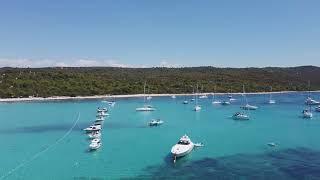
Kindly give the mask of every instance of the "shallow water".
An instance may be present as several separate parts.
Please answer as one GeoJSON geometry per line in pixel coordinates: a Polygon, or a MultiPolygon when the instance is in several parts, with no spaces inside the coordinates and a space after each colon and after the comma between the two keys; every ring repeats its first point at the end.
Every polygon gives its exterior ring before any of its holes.
{"type": "MultiPolygon", "coordinates": [[[[258,110],[250,112],[251,120],[241,122],[232,120],[230,116],[237,111],[242,103],[241,96],[234,96],[238,100],[229,106],[211,105],[211,99],[201,99],[202,110],[198,112],[192,111],[194,104],[182,105],[183,97],[172,99],[168,97],[154,97],[150,102],[158,109],[153,112],[136,112],[135,108],[143,105],[142,98],[118,99],[115,107],[111,109],[111,116],[105,121],[102,140],[103,144],[101,148],[95,152],[88,152],[88,139],[82,130],[94,120],[96,108],[106,105],[97,100],[18,103],[0,103],[0,140],[2,144],[0,151],[1,164],[0,169],[0,176],[6,175],[6,179],[109,179],[130,178],[134,179],[149,178],[169,178],[233,179],[320,179],[320,143],[319,139],[320,121],[320,113],[314,112],[314,118],[310,120],[300,117],[306,95],[301,93],[273,94],[278,103],[273,105],[266,104],[268,95],[247,95],[250,104],[259,106],[258,110]],[[169,152],[171,148],[183,134],[188,134],[194,142],[203,142],[205,146],[194,150],[190,155],[181,159],[173,165],[169,152]],[[66,133],[77,119],[80,113],[79,122],[70,134],[63,140],[35,158],[34,155],[53,144],[66,133]],[[160,118],[165,122],[162,126],[150,128],[146,123],[153,118],[160,118]],[[276,142],[279,146],[271,148],[265,145],[270,142],[276,142]]],[[[312,97],[320,100],[320,93],[313,93],[312,97]]],[[[217,96],[221,99],[226,97],[217,96]]]]}

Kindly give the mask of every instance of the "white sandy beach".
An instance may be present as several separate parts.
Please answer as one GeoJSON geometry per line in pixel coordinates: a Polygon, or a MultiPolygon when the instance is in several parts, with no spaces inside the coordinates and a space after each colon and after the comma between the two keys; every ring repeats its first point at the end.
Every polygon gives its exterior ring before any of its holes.
{"type": "MultiPolygon", "coordinates": [[[[13,102],[32,101],[47,101],[66,100],[79,100],[94,99],[98,99],[117,98],[127,98],[142,97],[145,95],[143,94],[131,94],[127,95],[106,95],[86,96],[79,96],[75,97],[61,96],[56,96],[44,98],[45,97],[38,97],[18,98],[4,98],[0,99],[0,102],[13,102]]],[[[280,91],[276,92],[251,92],[245,94],[268,94],[273,93],[271,94],[286,93],[294,93],[296,92],[307,93],[307,91],[280,91]]],[[[174,96],[172,95],[179,96],[191,96],[194,94],[148,94],[146,96],[159,97],[174,96]]],[[[223,95],[227,94],[236,95],[243,94],[241,93],[215,93],[215,95],[223,95]]],[[[214,93],[200,93],[197,95],[211,95],[214,93]]],[[[311,91],[314,92],[320,92],[320,90],[316,90],[318,91],[311,91]]]]}

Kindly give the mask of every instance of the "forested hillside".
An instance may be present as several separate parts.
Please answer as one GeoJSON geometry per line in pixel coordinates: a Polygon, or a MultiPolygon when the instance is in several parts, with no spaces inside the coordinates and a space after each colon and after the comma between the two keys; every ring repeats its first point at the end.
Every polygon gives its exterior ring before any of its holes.
{"type": "Polygon", "coordinates": [[[269,91],[269,87],[272,86],[274,91],[290,90],[297,91],[308,89],[308,80],[311,80],[311,90],[315,90],[320,89],[320,68],[312,66],[300,66],[302,67],[280,68],[275,67],[259,68],[225,68],[203,67],[173,68],[125,68],[103,67],[94,67],[52,68],[0,68],[0,98],[38,96],[42,97],[55,96],[79,96],[92,95],[115,94],[134,94],[143,92],[143,85],[146,80],[149,93],[191,93],[194,86],[198,83],[200,92],[213,92],[216,85],[216,92],[229,92],[231,88],[233,93],[242,91],[242,84],[246,84],[246,91],[250,92],[269,91]]]}

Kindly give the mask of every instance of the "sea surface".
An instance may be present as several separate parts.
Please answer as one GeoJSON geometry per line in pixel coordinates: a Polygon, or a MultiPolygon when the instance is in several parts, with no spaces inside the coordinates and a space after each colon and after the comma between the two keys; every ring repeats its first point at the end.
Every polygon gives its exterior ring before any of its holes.
{"type": "MultiPolygon", "coordinates": [[[[244,99],[240,94],[233,97],[238,99],[229,106],[213,105],[211,96],[207,99],[199,99],[202,109],[199,113],[193,111],[194,103],[182,104],[186,97],[154,97],[149,103],[158,109],[153,112],[136,112],[135,108],[143,106],[143,98],[128,98],[116,99],[116,105],[110,109],[110,115],[105,121],[102,134],[102,147],[94,152],[88,151],[89,142],[87,136],[82,129],[91,124],[95,118],[97,108],[108,105],[99,100],[0,103],[0,179],[13,179],[30,180],[57,179],[61,180],[68,179],[84,180],[121,179],[239,179],[320,179],[320,113],[314,112],[314,119],[303,119],[300,112],[305,108],[304,101],[306,97],[305,93],[274,94],[273,97],[277,102],[274,106],[267,103],[269,95],[247,95],[248,102],[259,107],[258,110],[249,112],[251,119],[247,121],[236,121],[231,118],[232,114],[239,111],[244,99]],[[188,156],[180,159],[174,164],[170,155],[171,148],[184,133],[188,135],[194,143],[201,142],[206,146],[194,149],[188,156]],[[147,122],[154,118],[160,118],[165,123],[158,127],[148,127],[147,122]],[[277,143],[277,147],[268,147],[269,142],[277,143]]],[[[320,93],[312,93],[312,98],[320,100],[320,93]]],[[[220,95],[216,99],[226,99],[226,96],[220,95]]],[[[193,98],[189,96],[187,100],[193,98]]]]}

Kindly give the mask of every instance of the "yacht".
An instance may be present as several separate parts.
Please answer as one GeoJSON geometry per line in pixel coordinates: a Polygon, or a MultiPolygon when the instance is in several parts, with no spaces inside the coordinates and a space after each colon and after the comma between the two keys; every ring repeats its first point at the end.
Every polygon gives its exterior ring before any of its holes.
{"type": "Polygon", "coordinates": [[[162,120],[158,119],[154,119],[152,120],[148,123],[150,127],[151,126],[158,126],[164,123],[162,120]]]}
{"type": "Polygon", "coordinates": [[[185,135],[181,137],[177,144],[172,147],[171,152],[173,156],[174,160],[174,162],[176,162],[176,158],[181,157],[182,157],[188,154],[193,150],[194,146],[194,144],[187,135],[185,135]]]}
{"type": "Polygon", "coordinates": [[[206,95],[203,95],[199,96],[199,99],[207,99],[209,97],[206,95]]]}
{"type": "Polygon", "coordinates": [[[93,131],[95,132],[90,132],[92,133],[88,134],[89,138],[93,139],[98,138],[98,140],[101,136],[101,132],[99,131],[93,131]]]}
{"type": "Polygon", "coordinates": [[[92,150],[96,150],[100,148],[102,143],[101,144],[101,140],[97,138],[98,139],[94,139],[92,140],[90,145],[89,146],[90,149],[92,150]]]}
{"type": "Polygon", "coordinates": [[[230,102],[233,101],[237,101],[235,100],[237,99],[233,98],[232,93],[232,88],[230,88],[230,92],[228,96],[230,102]]]}
{"type": "Polygon", "coordinates": [[[152,96],[146,96],[148,97],[145,99],[150,100],[152,99],[152,96]]]}
{"type": "Polygon", "coordinates": [[[87,132],[100,131],[102,129],[101,126],[102,125],[92,125],[84,129],[83,130],[87,132]]]}
{"type": "Polygon", "coordinates": [[[271,104],[275,104],[276,102],[272,97],[272,87],[271,85],[270,90],[269,100],[268,103],[271,104]]]}
{"type": "Polygon", "coordinates": [[[146,92],[145,94],[146,88],[146,83],[145,81],[144,88],[144,97],[143,95],[144,99],[144,106],[142,107],[136,108],[136,111],[154,111],[157,110],[150,105],[147,105],[146,102],[146,92]]]}
{"type": "Polygon", "coordinates": [[[174,95],[171,96],[172,99],[176,99],[176,96],[174,95]]]}
{"type": "Polygon", "coordinates": [[[231,117],[235,120],[249,120],[249,116],[246,114],[242,112],[238,112],[236,113],[231,117]]]}
{"type": "Polygon", "coordinates": [[[183,104],[188,104],[189,103],[186,99],[185,101],[184,99],[183,104]]]}

